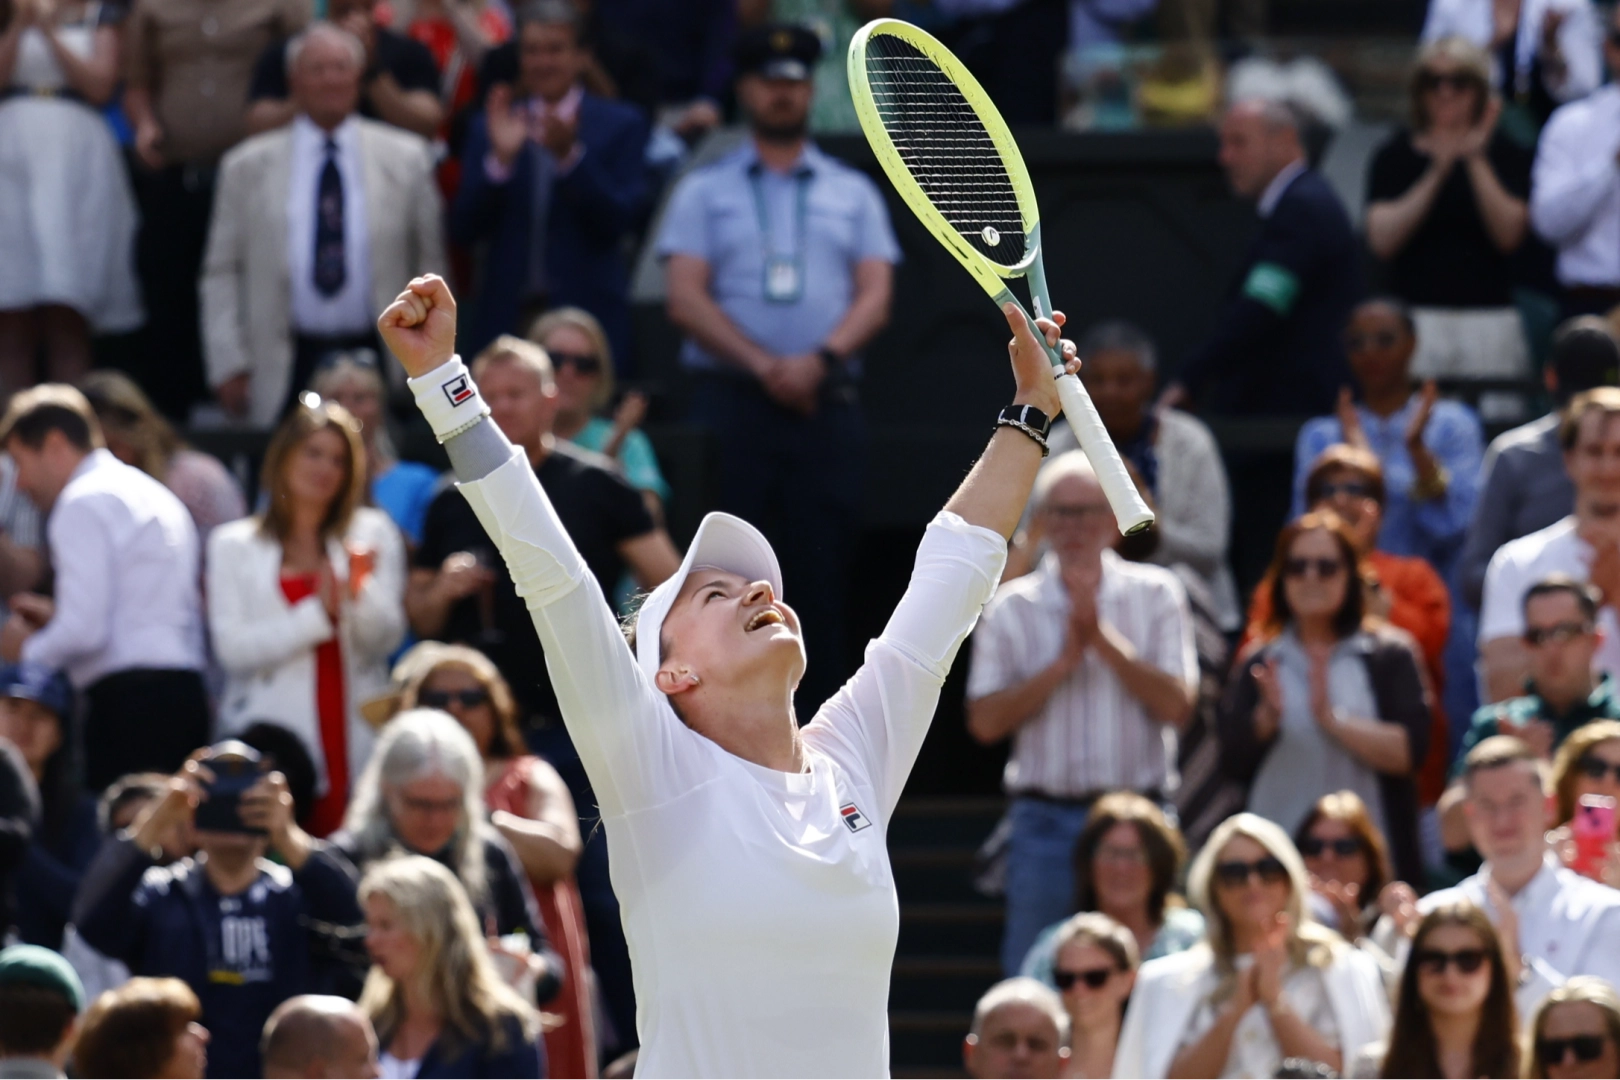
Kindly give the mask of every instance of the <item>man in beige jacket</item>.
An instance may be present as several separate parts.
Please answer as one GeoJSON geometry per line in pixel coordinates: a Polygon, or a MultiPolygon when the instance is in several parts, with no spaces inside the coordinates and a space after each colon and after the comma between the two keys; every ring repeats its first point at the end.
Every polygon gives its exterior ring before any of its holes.
{"type": "Polygon", "coordinates": [[[289,125],[246,140],[223,158],[200,287],[208,380],[226,414],[260,427],[273,426],[324,358],[336,352],[377,347],[374,321],[406,282],[419,274],[445,271],[442,216],[429,145],[418,136],[355,115],[365,47],[348,31],[320,22],[294,38],[287,48],[289,83],[299,112],[289,125]]]}

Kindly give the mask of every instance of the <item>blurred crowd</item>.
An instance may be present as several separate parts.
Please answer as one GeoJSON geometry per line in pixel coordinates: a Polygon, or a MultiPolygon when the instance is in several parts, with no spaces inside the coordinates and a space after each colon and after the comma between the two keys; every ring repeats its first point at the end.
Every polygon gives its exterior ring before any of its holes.
{"type": "MultiPolygon", "coordinates": [[[[904,269],[883,190],[810,136],[853,129],[843,49],[866,18],[907,17],[956,45],[1013,120],[1053,119],[1057,52],[1139,41],[1259,40],[1267,4],[1148,0],[317,0],[0,0],[0,715],[0,1076],[588,1076],[625,1074],[638,1039],[630,967],[595,797],[560,717],[531,615],[478,519],[432,457],[374,320],[408,279],[433,271],[456,283],[464,354],[496,424],[525,455],[603,591],[627,610],[681,561],[665,522],[673,491],[648,434],[629,293],[635,252],[655,255],[680,348],[683,420],[709,441],[717,502],[767,533],[821,657],[849,657],[850,582],[868,494],[860,380],[904,269]],[[265,434],[261,473],[251,485],[186,437],[220,425],[265,434]]],[[[1004,974],[975,1011],[963,1061],[973,1076],[1620,1076],[1620,351],[1620,17],[1583,0],[1432,0],[1410,63],[1409,117],[1366,157],[1365,205],[1349,207],[1307,152],[1325,116],[1282,81],[1232,79],[1218,121],[1220,168],[1258,215],[1254,240],[1200,347],[1162,365],[1152,331],[1114,318],[1072,327],[1092,400],[1159,520],[1148,536],[1121,539],[1090,464],[1059,427],[997,595],[973,635],[964,709],[973,740],[1008,742],[1005,819],[982,851],[981,887],[1005,897],[1004,974]],[[1218,439],[1201,418],[1304,418],[1290,460],[1218,439]]],[[[808,717],[848,672],[813,663],[796,699],[808,717]]]]}

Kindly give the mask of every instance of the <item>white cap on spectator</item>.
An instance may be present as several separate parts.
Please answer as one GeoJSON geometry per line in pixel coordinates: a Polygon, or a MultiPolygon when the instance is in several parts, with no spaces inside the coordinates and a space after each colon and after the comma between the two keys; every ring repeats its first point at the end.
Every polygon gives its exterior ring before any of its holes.
{"type": "Polygon", "coordinates": [[[649,679],[654,678],[662,660],[660,642],[661,626],[688,576],[694,569],[709,568],[739,574],[750,582],[765,581],[771,585],[777,600],[782,598],[782,580],[778,561],[770,544],[759,530],[740,518],[725,513],[711,512],[702,520],[677,572],[654,589],[640,608],[636,625],[637,662],[649,679]]]}

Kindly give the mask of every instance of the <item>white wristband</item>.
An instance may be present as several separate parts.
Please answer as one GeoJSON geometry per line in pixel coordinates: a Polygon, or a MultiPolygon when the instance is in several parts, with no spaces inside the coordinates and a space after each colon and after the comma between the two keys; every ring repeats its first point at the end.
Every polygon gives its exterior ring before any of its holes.
{"type": "Polygon", "coordinates": [[[454,436],[470,428],[490,413],[473,382],[468,369],[458,355],[453,355],[448,361],[426,374],[407,380],[418,407],[431,426],[437,440],[442,444],[454,436]]]}

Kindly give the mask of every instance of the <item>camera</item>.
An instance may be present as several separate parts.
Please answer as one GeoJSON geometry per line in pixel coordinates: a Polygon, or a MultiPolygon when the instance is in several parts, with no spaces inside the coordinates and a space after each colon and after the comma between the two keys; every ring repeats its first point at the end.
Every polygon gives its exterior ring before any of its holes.
{"type": "Polygon", "coordinates": [[[206,798],[198,805],[195,815],[195,826],[198,830],[265,836],[265,830],[245,826],[240,815],[240,802],[242,794],[254,786],[263,774],[261,753],[244,743],[236,740],[227,740],[214,746],[198,761],[213,774],[214,779],[204,787],[206,798]]]}

